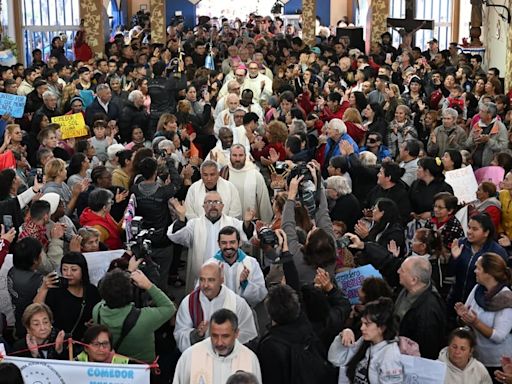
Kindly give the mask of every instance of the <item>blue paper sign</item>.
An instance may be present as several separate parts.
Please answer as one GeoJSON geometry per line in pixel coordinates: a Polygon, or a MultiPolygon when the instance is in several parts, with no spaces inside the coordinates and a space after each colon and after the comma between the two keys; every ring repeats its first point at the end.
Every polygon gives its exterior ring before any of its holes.
{"type": "Polygon", "coordinates": [[[3,93],[0,93],[0,115],[3,115],[9,113],[12,117],[16,118],[20,118],[23,116],[26,100],[26,96],[21,96],[3,93]]]}
{"type": "Polygon", "coordinates": [[[336,274],[335,278],[339,288],[343,291],[349,300],[352,305],[361,303],[359,301],[358,291],[362,284],[365,279],[369,277],[376,277],[380,278],[383,276],[371,265],[367,265],[360,267],[356,268],[336,274]]]}

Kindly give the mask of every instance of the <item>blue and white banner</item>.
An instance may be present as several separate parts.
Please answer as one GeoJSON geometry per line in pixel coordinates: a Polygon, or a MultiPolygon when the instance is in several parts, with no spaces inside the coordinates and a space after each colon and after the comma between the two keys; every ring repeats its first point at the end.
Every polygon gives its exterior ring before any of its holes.
{"type": "Polygon", "coordinates": [[[131,365],[109,364],[39,359],[6,356],[1,362],[9,362],[17,365],[20,369],[24,378],[25,384],[38,384],[42,383],[61,384],[96,384],[100,383],[119,384],[150,384],[150,371],[147,365],[131,365]]]}

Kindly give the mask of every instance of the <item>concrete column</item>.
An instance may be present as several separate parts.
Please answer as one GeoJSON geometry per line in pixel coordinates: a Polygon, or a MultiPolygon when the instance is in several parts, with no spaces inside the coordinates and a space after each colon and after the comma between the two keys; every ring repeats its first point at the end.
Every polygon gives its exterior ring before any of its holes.
{"type": "Polygon", "coordinates": [[[302,0],[302,38],[306,45],[314,46],[316,41],[316,0],[302,0]]]}
{"type": "Polygon", "coordinates": [[[105,47],[105,22],[103,19],[105,16],[103,10],[103,0],[80,0],[80,13],[81,17],[84,21],[84,28],[86,32],[86,36],[87,42],[95,54],[96,58],[103,55],[105,47]]]}
{"type": "Polygon", "coordinates": [[[151,42],[153,43],[166,44],[166,24],[165,7],[164,0],[150,0],[150,11],[151,33],[151,42]]]}

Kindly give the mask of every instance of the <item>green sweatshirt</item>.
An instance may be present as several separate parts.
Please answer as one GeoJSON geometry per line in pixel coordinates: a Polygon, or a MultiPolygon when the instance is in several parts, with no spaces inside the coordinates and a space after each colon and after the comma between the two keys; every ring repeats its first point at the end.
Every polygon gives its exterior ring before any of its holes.
{"type": "MultiPolygon", "coordinates": [[[[126,336],[116,352],[128,357],[144,361],[150,363],[155,359],[155,346],[154,331],[171,318],[176,311],[176,307],[163,291],[162,291],[154,285],[147,291],[154,302],[155,307],[145,307],[141,309],[140,315],[135,325],[132,329],[126,336]]],[[[113,336],[114,345],[119,338],[121,334],[122,325],[124,321],[134,304],[132,303],[121,308],[111,309],[106,305],[104,299],[93,308],[93,319],[98,324],[98,311],[100,311],[101,324],[108,326],[113,336]]]]}

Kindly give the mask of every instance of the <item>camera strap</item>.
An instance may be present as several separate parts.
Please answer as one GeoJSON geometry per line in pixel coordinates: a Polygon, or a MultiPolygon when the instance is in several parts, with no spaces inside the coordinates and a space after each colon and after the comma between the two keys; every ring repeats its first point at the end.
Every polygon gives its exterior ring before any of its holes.
{"type": "Polygon", "coordinates": [[[74,332],[79,324],[84,312],[86,304],[86,287],[84,287],[83,296],[81,304],[81,308],[77,319],[75,323],[70,332],[71,337],[73,337],[74,332]]]}
{"type": "MultiPolygon", "coordinates": [[[[116,342],[113,347],[116,352],[122,343],[124,339],[128,334],[134,327],[141,313],[141,309],[134,306],[133,305],[123,322],[120,337],[116,342]]],[[[97,313],[98,319],[97,323],[101,325],[101,314],[100,316],[101,309],[105,306],[102,304],[99,308],[97,313]]]]}

